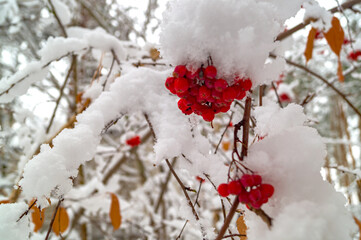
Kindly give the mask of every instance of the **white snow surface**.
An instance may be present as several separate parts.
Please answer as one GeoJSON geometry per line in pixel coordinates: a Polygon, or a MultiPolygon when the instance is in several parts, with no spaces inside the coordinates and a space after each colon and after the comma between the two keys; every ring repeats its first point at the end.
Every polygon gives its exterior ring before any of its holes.
{"type": "Polygon", "coordinates": [[[346,199],[341,193],[337,193],[331,184],[322,180],[320,172],[326,153],[322,139],[315,129],[302,125],[306,118],[302,112],[302,107],[292,103],[282,110],[273,102],[265,106],[256,108],[255,113],[257,124],[256,132],[266,137],[249,148],[249,156],[245,161],[248,167],[262,175],[264,182],[272,184],[276,191],[267,204],[262,207],[267,214],[273,218],[273,225],[270,230],[261,219],[249,210],[246,214],[246,221],[248,228],[247,235],[249,240],[263,239],[268,240],[284,240],[288,239],[297,240],[305,239],[320,240],[326,240],[352,239],[351,234],[355,229],[355,225],[351,215],[345,207],[346,199]]]}
{"type": "Polygon", "coordinates": [[[333,15],[328,11],[324,8],[320,6],[318,2],[314,0],[309,0],[303,4],[303,8],[305,9],[304,22],[308,19],[313,19],[316,21],[311,21],[311,25],[315,28],[321,31],[327,32],[331,27],[331,23],[333,15]]]}
{"type": "Polygon", "coordinates": [[[74,27],[67,29],[69,38],[57,37],[50,37],[45,44],[45,46],[38,52],[41,58],[40,61],[34,61],[28,64],[25,68],[8,78],[4,78],[0,80],[0,103],[4,103],[11,102],[16,97],[26,93],[31,84],[37,81],[43,80],[45,78],[48,71],[48,66],[53,62],[73,53],[80,54],[85,50],[91,48],[106,52],[111,52],[112,50],[119,60],[120,61],[124,60],[126,55],[123,46],[124,42],[120,41],[112,35],[108,34],[102,29],[98,28],[91,30],[78,27],[74,27]]]}
{"type": "Polygon", "coordinates": [[[165,59],[175,65],[186,64],[197,67],[207,63],[207,58],[211,56],[214,64],[218,70],[219,76],[225,76],[229,82],[235,75],[251,77],[254,87],[260,84],[266,84],[277,78],[284,67],[284,60],[277,59],[265,64],[270,52],[280,45],[274,41],[278,34],[284,30],[284,21],[296,14],[304,0],[275,0],[271,1],[237,0],[172,0],[164,14],[164,20],[161,27],[162,31],[160,38],[161,48],[161,53],[165,59]]]}
{"type": "Polygon", "coordinates": [[[29,239],[29,234],[31,230],[29,222],[30,222],[29,218],[29,214],[24,216],[17,222],[19,218],[29,207],[24,203],[13,203],[11,204],[0,204],[0,239],[5,240],[22,240],[29,239]]]}
{"type": "Polygon", "coordinates": [[[208,151],[211,147],[206,138],[198,134],[193,139],[188,118],[177,109],[176,97],[169,94],[164,85],[164,81],[171,71],[165,71],[161,72],[145,68],[136,69],[132,66],[131,70],[124,68],[124,75],[116,79],[108,91],[104,92],[81,114],[77,118],[77,123],[73,129],[67,129],[61,132],[53,141],[53,148],[43,144],[40,153],[27,163],[24,170],[23,180],[19,181],[26,199],[37,198],[40,205],[46,204],[46,200],[52,193],[56,196],[62,196],[71,189],[72,183],[70,178],[76,176],[78,167],[86,161],[91,160],[95,154],[96,147],[99,143],[101,132],[106,124],[121,114],[147,113],[152,124],[157,137],[157,141],[154,147],[156,158],[155,162],[158,163],[165,158],[172,158],[183,154],[192,161],[192,165],[185,160],[182,166],[188,169],[194,176],[209,173],[217,184],[224,180],[227,168],[216,156],[210,155],[208,151]]]}

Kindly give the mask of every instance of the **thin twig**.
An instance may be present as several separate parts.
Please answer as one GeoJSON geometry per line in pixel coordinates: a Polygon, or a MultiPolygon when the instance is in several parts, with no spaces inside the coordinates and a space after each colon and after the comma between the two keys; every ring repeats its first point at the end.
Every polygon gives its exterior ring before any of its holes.
{"type": "Polygon", "coordinates": [[[276,85],[275,85],[273,81],[272,80],[272,84],[271,82],[274,91],[276,95],[278,103],[281,108],[283,108],[283,106],[281,100],[277,91],[276,85]]]}
{"type": "Polygon", "coordinates": [[[232,110],[232,113],[231,113],[229,121],[223,133],[222,134],[220,139],[216,147],[214,154],[216,154],[220,145],[225,134],[228,129],[233,117],[234,113],[232,110]]]}
{"type": "Polygon", "coordinates": [[[18,219],[16,222],[19,222],[21,219],[23,217],[28,214],[28,213],[32,207],[36,204],[37,200],[37,198],[28,208],[18,219]]]}
{"type": "Polygon", "coordinates": [[[188,222],[188,220],[186,220],[181,230],[181,231],[177,237],[176,240],[180,239],[183,232],[188,222]]]}
{"type": "Polygon", "coordinates": [[[232,220],[237,208],[239,204],[239,200],[238,196],[236,196],[233,203],[231,208],[223,225],[215,240],[221,240],[223,237],[225,233],[228,228],[231,221],[232,220]]]}
{"type": "Polygon", "coordinates": [[[64,36],[64,37],[68,37],[64,27],[58,15],[54,6],[52,2],[52,0],[48,0],[49,3],[51,7],[51,9],[55,17],[57,22],[59,25],[62,32],[64,36]]]}
{"type": "Polygon", "coordinates": [[[222,238],[224,239],[226,238],[239,237],[245,237],[248,235],[240,234],[229,234],[231,235],[226,235],[222,238]]]}
{"type": "Polygon", "coordinates": [[[75,65],[75,60],[76,56],[74,55],[73,54],[72,62],[65,79],[63,85],[61,87],[59,96],[56,102],[56,105],[54,109],[50,120],[48,126],[46,130],[46,133],[49,133],[49,131],[52,125],[58,108],[59,104],[64,92],[65,87],[69,79],[71,73],[75,65]]]}
{"type": "MultiPolygon", "coordinates": [[[[294,66],[307,72],[310,74],[323,82],[329,87],[342,97],[345,102],[352,108],[359,117],[361,117],[361,113],[347,98],[345,94],[344,94],[333,85],[320,75],[314,72],[305,66],[294,62],[287,59],[285,59],[286,63],[290,65],[294,66]]],[[[277,56],[271,53],[269,57],[276,58],[276,57],[277,56]]],[[[361,3],[361,0],[360,1],[361,3]]]]}
{"type": "Polygon", "coordinates": [[[61,203],[64,199],[62,198],[60,199],[59,199],[58,203],[52,217],[51,223],[50,223],[47,234],[45,238],[45,240],[48,240],[53,224],[55,220],[56,214],[61,204],[61,203]]]}

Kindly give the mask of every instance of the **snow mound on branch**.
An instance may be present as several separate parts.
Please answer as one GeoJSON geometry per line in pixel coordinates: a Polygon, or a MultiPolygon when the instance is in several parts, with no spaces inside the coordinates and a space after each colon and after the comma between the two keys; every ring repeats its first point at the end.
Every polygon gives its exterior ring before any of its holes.
{"type": "Polygon", "coordinates": [[[27,211],[28,207],[25,203],[14,203],[12,204],[0,204],[0,239],[7,240],[12,240],[29,239],[28,237],[31,230],[29,223],[29,214],[24,216],[17,222],[20,216],[26,211],[27,211]]]}
{"type": "Polygon", "coordinates": [[[72,17],[72,13],[71,13],[69,8],[66,4],[59,0],[51,0],[52,3],[55,9],[56,13],[60,20],[63,25],[68,25],[71,21],[72,17]]]}
{"type": "Polygon", "coordinates": [[[199,67],[202,63],[206,64],[210,55],[221,76],[233,77],[234,74],[251,77],[254,87],[262,83],[266,84],[277,78],[284,66],[283,60],[277,59],[272,62],[265,64],[270,52],[280,45],[274,41],[278,34],[284,30],[283,24],[286,19],[295,15],[304,0],[275,0],[271,1],[237,0],[176,0],[170,2],[168,10],[164,14],[164,20],[160,39],[162,55],[173,64],[188,64],[199,67]]]}
{"type": "Polygon", "coordinates": [[[136,69],[132,66],[131,69],[124,68],[124,75],[116,79],[108,91],[104,92],[81,114],[77,118],[77,123],[73,129],[63,130],[53,141],[53,148],[43,144],[40,153],[27,163],[24,170],[24,175],[20,182],[25,199],[37,198],[39,205],[44,206],[51,194],[60,197],[70,191],[72,184],[71,179],[76,176],[80,165],[94,157],[96,148],[100,141],[100,137],[105,125],[123,114],[146,113],[152,125],[157,139],[154,149],[156,154],[156,162],[158,163],[165,158],[171,158],[183,155],[194,161],[189,164],[185,159],[182,167],[187,167],[194,176],[207,173],[215,176],[215,183],[223,179],[227,169],[219,159],[207,152],[211,147],[207,139],[198,133],[194,133],[195,138],[193,138],[190,125],[186,116],[179,111],[176,102],[176,97],[169,94],[164,84],[164,80],[172,72],[168,71],[161,72],[145,68],[136,69]]]}
{"type": "Polygon", "coordinates": [[[346,200],[342,194],[336,192],[332,185],[322,179],[320,172],[326,153],[322,139],[315,129],[302,125],[306,118],[302,112],[302,107],[292,104],[282,110],[274,103],[265,106],[256,108],[255,113],[257,124],[256,133],[261,134],[266,134],[265,138],[250,147],[249,156],[246,160],[247,166],[264,176],[264,182],[272,184],[275,188],[274,196],[262,208],[273,220],[272,229],[268,228],[258,216],[251,212],[246,213],[246,221],[249,228],[247,235],[249,240],[260,239],[270,240],[279,239],[285,239],[299,240],[304,239],[321,240],[325,239],[330,240],[351,239],[350,235],[354,229],[354,223],[352,217],[345,207],[346,200]]]}

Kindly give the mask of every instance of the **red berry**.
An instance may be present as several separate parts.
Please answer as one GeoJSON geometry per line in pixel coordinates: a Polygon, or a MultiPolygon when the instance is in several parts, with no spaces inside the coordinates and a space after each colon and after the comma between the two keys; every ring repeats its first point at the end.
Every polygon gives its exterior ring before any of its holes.
{"type": "Polygon", "coordinates": [[[178,108],[183,111],[184,110],[188,108],[187,103],[187,101],[186,100],[182,98],[183,99],[178,100],[178,108]]]}
{"type": "Polygon", "coordinates": [[[131,138],[127,140],[126,139],[126,144],[133,147],[138,146],[141,142],[140,138],[137,134],[137,136],[131,138]]]}
{"type": "Polygon", "coordinates": [[[219,185],[217,190],[218,190],[219,195],[223,197],[227,197],[229,194],[228,188],[228,184],[222,183],[224,184],[221,184],[219,185]]]}
{"type": "Polygon", "coordinates": [[[183,93],[187,91],[189,86],[188,81],[187,79],[180,77],[182,78],[179,78],[175,79],[174,83],[174,87],[177,93],[183,93]]]}
{"type": "Polygon", "coordinates": [[[248,174],[244,174],[241,178],[240,181],[241,183],[245,188],[254,186],[254,180],[252,175],[248,174]]]}
{"type": "Polygon", "coordinates": [[[199,98],[204,99],[206,99],[210,97],[211,95],[211,90],[205,86],[201,86],[199,89],[199,98]]]}
{"type": "Polygon", "coordinates": [[[228,189],[229,193],[235,195],[239,195],[242,191],[243,187],[239,181],[231,181],[228,185],[228,189]]]}
{"type": "Polygon", "coordinates": [[[249,194],[246,190],[242,189],[238,197],[240,202],[243,203],[249,203],[250,201],[248,194],[249,196],[249,194]]]}
{"type": "Polygon", "coordinates": [[[192,87],[189,89],[190,95],[194,96],[198,96],[199,94],[199,86],[198,85],[194,87],[192,87]]]}
{"type": "Polygon", "coordinates": [[[207,86],[207,88],[212,89],[214,86],[214,81],[215,80],[206,78],[205,81],[205,86],[207,86]]]}
{"type": "Polygon", "coordinates": [[[217,73],[217,69],[213,66],[209,66],[205,68],[204,72],[204,76],[207,78],[215,79],[214,78],[216,77],[217,73]]]}
{"type": "Polygon", "coordinates": [[[253,179],[254,183],[255,186],[260,185],[262,182],[262,177],[259,175],[253,175],[253,179]]]}
{"type": "Polygon", "coordinates": [[[176,92],[174,88],[174,82],[175,78],[171,77],[168,77],[166,80],[165,85],[166,87],[171,93],[176,94],[176,92]]]}
{"type": "Polygon", "coordinates": [[[212,94],[211,94],[213,98],[217,100],[222,98],[222,93],[218,91],[217,92],[214,88],[212,91],[212,94]]]}
{"type": "Polygon", "coordinates": [[[249,198],[252,203],[256,203],[260,201],[262,198],[262,194],[260,190],[258,189],[252,189],[249,193],[249,198]]]}
{"type": "Polygon", "coordinates": [[[242,86],[245,92],[246,91],[247,91],[251,89],[252,87],[252,81],[248,78],[249,79],[245,79],[242,83],[242,86]]]}
{"type": "Polygon", "coordinates": [[[180,65],[176,66],[173,73],[174,77],[179,78],[184,77],[186,74],[187,70],[185,66],[183,65],[180,65]]]}
{"type": "Polygon", "coordinates": [[[246,92],[244,91],[240,91],[235,99],[240,100],[241,100],[246,96],[246,92]]]}
{"type": "Polygon", "coordinates": [[[214,117],[215,117],[215,113],[214,112],[211,108],[209,108],[205,109],[202,113],[202,116],[204,120],[209,122],[213,121],[214,117]]]}
{"type": "Polygon", "coordinates": [[[198,176],[196,176],[196,179],[202,183],[206,182],[204,181],[206,180],[198,176]]]}
{"type": "Polygon", "coordinates": [[[291,98],[289,97],[287,93],[283,93],[279,95],[281,103],[282,102],[291,102],[291,98]]]}
{"type": "Polygon", "coordinates": [[[189,115],[193,113],[192,109],[190,108],[192,107],[188,107],[184,110],[181,111],[186,115],[189,115]]]}
{"type": "Polygon", "coordinates": [[[222,79],[219,79],[215,81],[214,85],[214,89],[219,92],[221,92],[225,89],[227,88],[228,84],[226,80],[222,79]]]}
{"type": "Polygon", "coordinates": [[[256,202],[251,202],[252,207],[256,209],[258,209],[262,206],[262,202],[260,201],[256,202]]]}
{"type": "Polygon", "coordinates": [[[265,197],[269,198],[273,195],[274,191],[274,187],[272,185],[268,184],[261,184],[260,188],[259,188],[261,192],[263,197],[265,197]]]}
{"type": "Polygon", "coordinates": [[[230,107],[229,103],[228,105],[226,105],[220,108],[220,112],[221,112],[225,113],[229,111],[230,107]]]}
{"type": "Polygon", "coordinates": [[[237,94],[237,93],[234,87],[227,87],[223,92],[222,96],[224,101],[227,102],[231,102],[236,98],[237,94]]]}

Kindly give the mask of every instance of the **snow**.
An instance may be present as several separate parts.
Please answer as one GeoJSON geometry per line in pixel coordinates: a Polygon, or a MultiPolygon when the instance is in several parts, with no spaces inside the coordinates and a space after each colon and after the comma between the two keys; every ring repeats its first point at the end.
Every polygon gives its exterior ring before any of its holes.
{"type": "Polygon", "coordinates": [[[113,36],[108,34],[103,30],[99,28],[93,30],[85,29],[78,27],[74,27],[67,29],[69,38],[57,37],[50,37],[39,52],[41,59],[40,61],[34,61],[28,64],[25,68],[8,78],[1,79],[0,84],[0,103],[4,103],[11,102],[16,97],[26,93],[31,84],[37,81],[43,80],[45,78],[48,71],[48,66],[53,62],[73,53],[80,54],[90,48],[94,48],[98,50],[111,53],[113,51],[117,58],[121,61],[126,57],[123,45],[124,43],[120,41],[113,36]]]}
{"type": "Polygon", "coordinates": [[[67,25],[71,22],[72,16],[72,12],[71,14],[70,10],[66,4],[60,0],[51,0],[52,3],[55,9],[55,11],[60,20],[63,25],[67,25]]]}
{"type": "Polygon", "coordinates": [[[304,21],[308,20],[309,19],[314,19],[314,21],[311,21],[311,25],[315,28],[321,31],[327,32],[331,27],[331,23],[333,15],[324,8],[319,5],[319,3],[314,0],[309,0],[303,4],[303,8],[305,9],[304,21]]]}
{"type": "Polygon", "coordinates": [[[252,79],[254,87],[260,84],[266,84],[277,78],[284,67],[284,60],[277,59],[265,65],[270,52],[279,46],[279,42],[273,42],[277,35],[284,30],[283,24],[286,19],[294,15],[300,8],[302,0],[292,1],[281,0],[267,1],[260,1],[246,0],[242,1],[230,0],[203,0],[199,1],[185,0],[170,1],[168,9],[164,14],[164,21],[162,25],[162,32],[160,37],[161,49],[161,55],[168,61],[175,65],[186,64],[197,67],[207,63],[207,58],[211,56],[214,64],[217,68],[220,76],[227,76],[229,83],[234,75],[247,76],[252,79]]]}
{"type": "Polygon", "coordinates": [[[352,217],[345,207],[346,200],[342,194],[336,192],[328,182],[323,181],[320,172],[326,153],[322,139],[315,129],[302,125],[306,118],[302,112],[302,107],[292,104],[281,110],[275,103],[269,103],[262,107],[256,107],[255,112],[257,123],[256,132],[266,137],[262,140],[252,145],[249,150],[249,156],[245,161],[248,167],[262,175],[264,182],[272,184],[275,188],[274,196],[270,200],[262,209],[274,219],[271,230],[265,225],[259,217],[250,212],[246,212],[246,223],[249,228],[247,234],[249,240],[258,239],[291,239],[295,240],[308,238],[318,240],[326,239],[330,240],[343,239],[351,239],[350,236],[355,227],[352,217]]]}
{"type": "Polygon", "coordinates": [[[18,223],[17,221],[22,214],[29,208],[25,203],[13,203],[11,204],[0,204],[0,239],[12,240],[29,239],[29,234],[31,230],[29,222],[29,215],[24,215],[18,223]]]}

